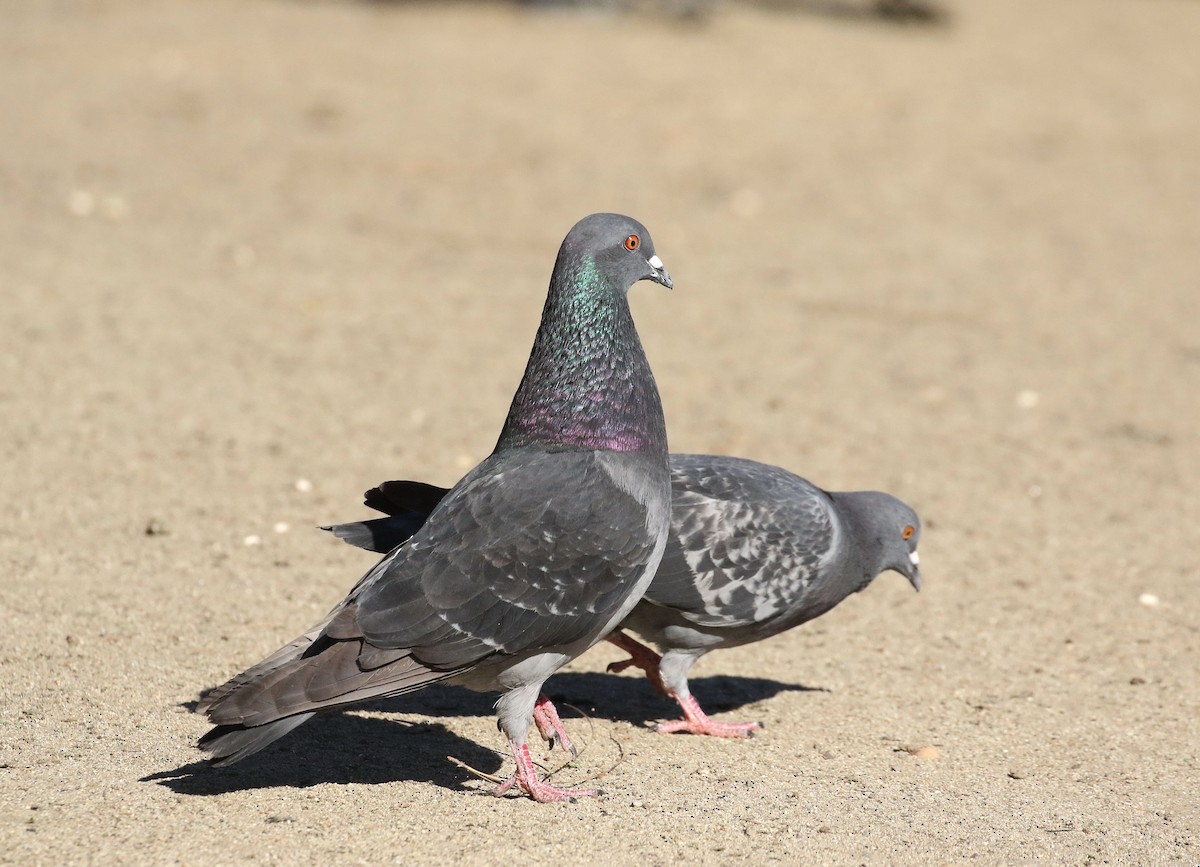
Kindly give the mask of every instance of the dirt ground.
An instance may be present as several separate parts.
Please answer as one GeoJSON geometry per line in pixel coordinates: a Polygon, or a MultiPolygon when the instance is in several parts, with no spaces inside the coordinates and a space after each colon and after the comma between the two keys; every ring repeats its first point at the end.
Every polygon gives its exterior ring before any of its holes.
{"type": "MultiPolygon", "coordinates": [[[[940,20],[899,22],[841,2],[719,6],[708,21],[471,3],[51,0],[6,6],[0,52],[0,862],[20,864],[315,863],[865,863],[1200,863],[1200,22],[1200,4],[1178,0],[993,0],[945,4],[940,20]],[[444,688],[316,720],[253,759],[222,772],[200,764],[196,696],[291,638],[339,599],[373,561],[313,528],[366,515],[359,493],[386,477],[450,483],[490,451],[528,353],[557,245],[574,220],[597,209],[628,212],[648,225],[677,287],[635,286],[634,311],[663,395],[673,450],[738,454],[784,465],[831,489],[884,488],[924,515],[922,594],[892,573],[817,622],[756,646],[712,654],[695,669],[695,694],[722,719],[763,719],[766,733],[746,743],[652,734],[644,724],[676,712],[641,679],[604,673],[618,651],[601,645],[548,683],[584,753],[555,782],[600,781],[606,797],[569,806],[502,798],[450,757],[491,775],[509,770],[487,698],[444,688]]],[[[553,771],[564,760],[538,745],[534,754],[553,771]]]]}

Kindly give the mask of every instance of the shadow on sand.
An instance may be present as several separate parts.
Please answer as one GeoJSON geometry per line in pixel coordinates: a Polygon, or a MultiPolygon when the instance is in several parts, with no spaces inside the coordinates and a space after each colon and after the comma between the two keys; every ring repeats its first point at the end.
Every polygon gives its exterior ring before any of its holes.
{"type": "MultiPolygon", "coordinates": [[[[838,19],[901,25],[934,26],[947,24],[949,17],[947,10],[935,0],[740,0],[745,4],[780,12],[838,19]]],[[[623,13],[644,13],[694,23],[707,21],[721,0],[510,0],[516,5],[534,9],[557,10],[577,8],[594,12],[623,13]]],[[[401,5],[407,0],[364,0],[384,7],[401,5]]]]}
{"type": "MultiPolygon", "coordinates": [[[[446,759],[450,755],[483,772],[493,774],[501,770],[507,755],[460,736],[438,721],[413,722],[336,712],[319,715],[275,744],[231,767],[213,768],[202,760],[145,776],[140,781],[158,783],[180,794],[207,796],[239,791],[278,787],[302,788],[325,783],[375,784],[402,781],[429,782],[449,789],[466,790],[464,783],[475,777],[446,759]]],[[[679,711],[674,702],[656,693],[645,680],[600,673],[567,673],[553,677],[546,692],[556,703],[569,729],[579,724],[577,711],[598,719],[644,725],[655,720],[675,717],[679,711]]],[[[476,717],[493,715],[494,694],[473,692],[462,687],[435,685],[413,694],[360,705],[361,710],[440,717],[476,717]]],[[[820,689],[759,678],[712,676],[691,681],[692,691],[708,713],[724,713],[787,691],[815,691],[820,689]]],[[[196,701],[184,705],[194,710],[196,701]]]]}

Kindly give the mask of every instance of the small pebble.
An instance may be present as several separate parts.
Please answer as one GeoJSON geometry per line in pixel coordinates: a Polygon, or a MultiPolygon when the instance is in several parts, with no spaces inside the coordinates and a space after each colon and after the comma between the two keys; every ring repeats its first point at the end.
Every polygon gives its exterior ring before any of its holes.
{"type": "Polygon", "coordinates": [[[145,536],[155,536],[166,535],[168,532],[166,525],[161,521],[157,519],[150,519],[147,523],[144,529],[145,536]]]}
{"type": "Polygon", "coordinates": [[[1009,769],[1007,776],[1012,779],[1017,780],[1025,779],[1027,775],[1023,770],[1017,769],[1009,769]]]}
{"type": "Polygon", "coordinates": [[[274,532],[278,534],[284,534],[290,531],[290,526],[287,522],[279,521],[274,524],[273,527],[274,532]]]}
{"type": "Polygon", "coordinates": [[[261,537],[255,534],[251,534],[244,537],[243,544],[248,547],[261,544],[261,537]]]}
{"type": "Polygon", "coordinates": [[[911,753],[915,758],[931,760],[940,758],[940,753],[935,747],[927,746],[912,751],[911,753]]]}
{"type": "Polygon", "coordinates": [[[311,492],[313,490],[313,486],[312,482],[305,478],[301,478],[296,480],[294,484],[295,488],[298,492],[305,493],[311,492]]]}
{"type": "Polygon", "coordinates": [[[80,189],[76,189],[71,192],[68,198],[67,206],[70,213],[76,216],[83,217],[89,216],[95,211],[96,205],[95,197],[88,191],[80,189]]]}
{"type": "Polygon", "coordinates": [[[1138,601],[1142,606],[1153,607],[1159,605],[1160,601],[1159,597],[1157,595],[1150,593],[1143,593],[1138,597],[1138,601]]]}
{"type": "Polygon", "coordinates": [[[1037,406],[1040,400],[1038,392],[1027,389],[1019,391],[1016,397],[1016,403],[1019,408],[1026,409],[1031,409],[1037,406]]]}

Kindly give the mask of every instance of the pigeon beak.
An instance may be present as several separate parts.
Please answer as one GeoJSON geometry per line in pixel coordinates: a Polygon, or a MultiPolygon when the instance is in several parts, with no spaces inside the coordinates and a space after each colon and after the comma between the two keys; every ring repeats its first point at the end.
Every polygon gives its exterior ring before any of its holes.
{"type": "Polygon", "coordinates": [[[665,269],[661,260],[657,255],[653,255],[646,260],[653,273],[649,275],[644,279],[649,279],[661,284],[669,289],[673,289],[673,281],[670,275],[665,269]]]}
{"type": "Polygon", "coordinates": [[[919,569],[920,558],[918,553],[915,550],[909,553],[910,568],[904,572],[916,592],[920,592],[922,581],[919,569]]]}

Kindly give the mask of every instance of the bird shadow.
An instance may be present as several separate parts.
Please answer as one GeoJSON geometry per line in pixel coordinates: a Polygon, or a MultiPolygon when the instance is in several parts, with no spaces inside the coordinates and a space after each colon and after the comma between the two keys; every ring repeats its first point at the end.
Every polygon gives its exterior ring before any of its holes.
{"type": "MultiPolygon", "coordinates": [[[[564,720],[570,720],[572,708],[590,717],[639,725],[678,715],[678,706],[673,700],[661,695],[644,679],[597,672],[558,673],[547,682],[545,692],[557,705],[564,720]]],[[[701,706],[709,713],[723,713],[791,691],[825,691],[824,688],[785,683],[765,678],[718,675],[688,680],[691,691],[701,706]]],[[[457,686],[439,684],[420,692],[376,702],[371,706],[381,711],[432,716],[487,716],[494,713],[494,698],[457,686]]]]}
{"type": "MultiPolygon", "coordinates": [[[[897,25],[936,26],[949,23],[949,12],[935,0],[740,0],[745,4],[775,11],[836,19],[872,22],[897,25]]],[[[593,12],[648,14],[689,23],[701,23],[709,21],[720,0],[510,0],[512,5],[538,10],[558,10],[581,9],[593,12]]],[[[362,0],[381,7],[398,7],[411,0],[362,0]]]]}
{"type": "Polygon", "coordinates": [[[790,12],[834,19],[851,20],[913,26],[939,26],[949,24],[950,16],[945,7],[929,0],[742,0],[748,5],[783,12],[790,12]]]}
{"type": "Polygon", "coordinates": [[[322,784],[376,784],[403,781],[428,782],[448,789],[465,790],[464,782],[474,777],[467,771],[447,760],[451,756],[484,773],[495,774],[503,765],[503,755],[458,735],[439,722],[417,723],[339,712],[318,715],[283,740],[232,766],[214,769],[207,761],[196,761],[141,777],[140,782],[155,782],[179,794],[205,796],[276,787],[305,788],[322,784]]]}
{"type": "MultiPolygon", "coordinates": [[[[280,741],[232,766],[216,769],[203,760],[143,776],[139,781],[159,784],[178,794],[204,796],[278,787],[305,788],[322,784],[376,784],[402,781],[427,782],[452,790],[466,790],[465,782],[474,779],[470,772],[448,759],[453,758],[483,773],[496,774],[504,765],[505,755],[454,733],[444,724],[433,721],[416,722],[360,715],[353,712],[334,712],[318,715],[280,741]]],[[[548,682],[547,693],[556,703],[567,726],[579,715],[638,725],[679,714],[675,702],[655,692],[645,679],[594,672],[558,674],[548,682]]],[[[440,717],[484,717],[494,715],[495,696],[441,683],[409,695],[363,703],[358,710],[440,717]]],[[[710,713],[723,713],[790,691],[824,691],[828,690],[761,678],[718,675],[689,681],[696,699],[710,713]]],[[[188,701],[181,706],[194,711],[198,701],[188,701]]]]}

